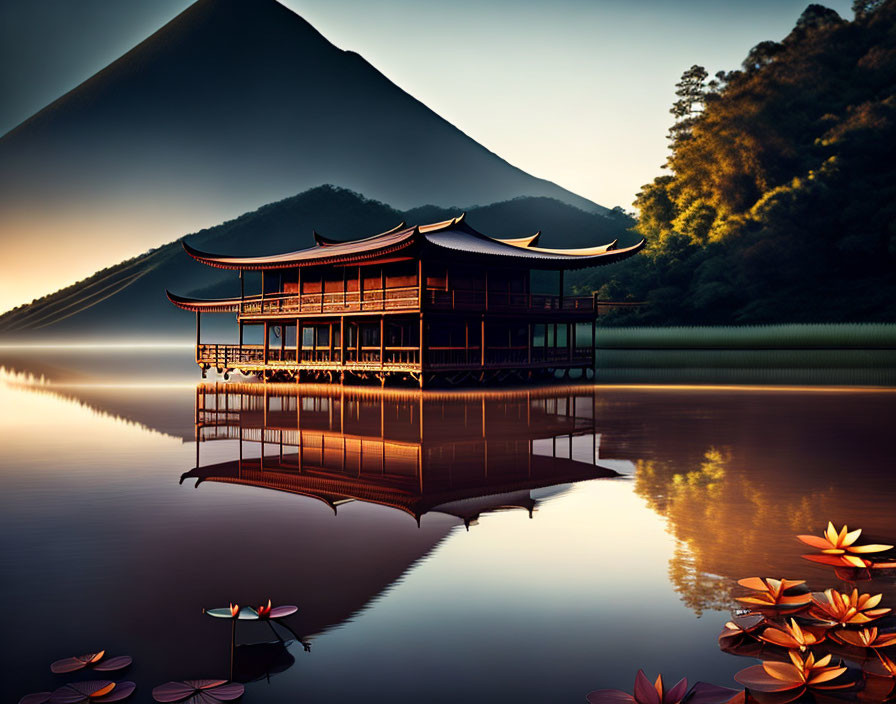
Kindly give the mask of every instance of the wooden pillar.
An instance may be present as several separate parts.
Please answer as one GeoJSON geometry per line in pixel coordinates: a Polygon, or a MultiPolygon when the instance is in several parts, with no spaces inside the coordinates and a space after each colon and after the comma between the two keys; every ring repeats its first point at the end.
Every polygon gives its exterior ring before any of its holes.
{"type": "Polygon", "coordinates": [[[424,290],[423,267],[422,259],[418,259],[418,269],[417,273],[418,281],[418,308],[422,311],[424,304],[424,290]]]}
{"type": "Polygon", "coordinates": [[[241,320],[238,321],[239,333],[239,345],[240,359],[242,359],[242,353],[244,334],[244,322],[241,320]]]}
{"type": "MultiPolygon", "coordinates": [[[[261,271],[261,298],[263,302],[265,298],[265,273],[263,269],[261,271]]],[[[262,312],[263,310],[263,303],[262,305],[262,312]]]]}
{"type": "Polygon", "coordinates": [[[380,277],[381,281],[380,294],[381,298],[380,302],[380,306],[381,310],[385,311],[385,280],[384,267],[382,264],[380,267],[380,277]]]}
{"type": "Polygon", "coordinates": [[[591,325],[591,365],[593,377],[596,380],[596,319],[592,318],[591,325]]]}
{"type": "Polygon", "coordinates": [[[481,328],[480,361],[482,367],[485,368],[486,355],[485,320],[484,314],[481,318],[481,328]]]}
{"type": "Polygon", "coordinates": [[[380,333],[379,338],[380,346],[379,344],[380,363],[381,371],[384,366],[384,353],[385,349],[384,342],[384,315],[381,315],[380,320],[380,333]]]}
{"type": "Polygon", "coordinates": [[[568,321],[566,325],[567,329],[567,345],[568,359],[570,362],[573,358],[574,342],[573,337],[575,333],[575,324],[568,321]]]}
{"type": "MultiPolygon", "coordinates": [[[[296,359],[297,367],[301,364],[302,348],[302,325],[301,318],[297,318],[296,321],[296,359]]],[[[298,379],[298,373],[297,376],[298,379]]]]}
{"type": "Polygon", "coordinates": [[[488,275],[488,271],[486,268],[484,277],[485,295],[485,309],[487,312],[489,305],[489,296],[488,275]]]}
{"type": "Polygon", "coordinates": [[[320,285],[320,312],[323,313],[324,311],[324,306],[325,284],[325,270],[323,269],[321,270],[320,285]]]}
{"type": "Polygon", "coordinates": [[[340,316],[340,363],[343,367],[345,364],[345,356],[346,350],[344,316],[340,316]]]}
{"type": "Polygon", "coordinates": [[[533,327],[531,322],[527,324],[527,363],[530,367],[532,363],[532,351],[533,331],[533,327]]]}
{"type": "Polygon", "coordinates": [[[421,311],[419,318],[419,341],[418,363],[420,370],[419,385],[421,389],[423,386],[424,352],[425,348],[424,341],[424,317],[421,311]]]}
{"type": "Polygon", "coordinates": [[[240,291],[240,300],[239,313],[242,314],[243,312],[245,294],[244,289],[244,273],[243,269],[239,269],[240,291]]]}
{"type": "Polygon", "coordinates": [[[303,301],[302,280],[302,276],[301,271],[303,270],[299,267],[297,270],[297,281],[298,303],[298,309],[300,313],[302,310],[303,301]]]}
{"type": "Polygon", "coordinates": [[[328,353],[329,355],[329,362],[332,363],[333,361],[333,351],[334,347],[333,332],[334,325],[333,325],[332,320],[329,324],[328,333],[329,349],[328,353]]]}
{"type": "Polygon", "coordinates": [[[266,320],[263,325],[264,329],[263,361],[264,366],[268,365],[269,355],[269,324],[266,320]]]}
{"type": "Polygon", "coordinates": [[[281,343],[280,346],[280,360],[282,363],[285,359],[285,343],[286,337],[285,328],[285,324],[281,321],[280,328],[281,343]]]}
{"type": "Polygon", "coordinates": [[[196,312],[196,361],[198,362],[200,358],[200,340],[201,318],[201,313],[198,309],[196,312]]]}
{"type": "Polygon", "coordinates": [[[469,320],[466,318],[464,322],[465,326],[465,334],[464,357],[464,362],[466,365],[469,361],[469,320]]]}

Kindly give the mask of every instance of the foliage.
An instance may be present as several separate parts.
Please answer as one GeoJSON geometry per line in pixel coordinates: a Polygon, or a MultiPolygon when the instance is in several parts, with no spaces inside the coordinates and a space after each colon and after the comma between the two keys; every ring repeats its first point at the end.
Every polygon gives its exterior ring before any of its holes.
{"type": "Polygon", "coordinates": [[[677,87],[668,171],[643,187],[635,201],[641,216],[634,230],[649,240],[643,255],[621,265],[579,276],[573,283],[579,291],[598,290],[602,299],[646,302],[645,306],[616,310],[607,317],[607,324],[736,324],[794,322],[892,321],[896,315],[896,0],[856,1],[853,22],[820,5],[810,5],[783,42],[763,41],[750,51],[740,70],[717,74],[717,81],[706,82],[707,72],[697,65],[686,71],[677,87]]]}

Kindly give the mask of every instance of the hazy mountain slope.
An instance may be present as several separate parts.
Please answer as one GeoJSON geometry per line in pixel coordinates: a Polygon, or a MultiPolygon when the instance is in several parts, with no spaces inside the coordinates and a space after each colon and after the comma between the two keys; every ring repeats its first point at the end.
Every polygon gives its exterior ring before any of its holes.
{"type": "Polygon", "coordinates": [[[403,208],[431,202],[443,205],[489,203],[524,195],[550,196],[593,212],[607,212],[598,205],[509,165],[392,83],[357,54],[336,48],[303,19],[273,0],[201,0],[112,64],[0,138],[0,239],[5,245],[7,267],[28,261],[34,237],[53,248],[55,269],[104,265],[135,251],[166,242],[181,233],[324,183],[335,183],[403,208]]]}
{"type": "MultiPolygon", "coordinates": [[[[239,282],[234,273],[200,265],[185,254],[178,240],[102,271],[78,283],[0,316],[0,334],[5,338],[48,339],[98,337],[166,340],[189,337],[193,330],[193,316],[172,307],[164,295],[165,288],[206,298],[239,295],[239,282]]],[[[250,255],[294,250],[313,245],[312,229],[334,238],[354,239],[391,228],[402,220],[421,224],[459,215],[459,209],[427,206],[404,212],[344,189],[322,186],[240,216],[236,219],[188,236],[190,244],[211,251],[250,255]]],[[[526,235],[537,229],[543,230],[542,243],[548,246],[580,246],[611,241],[617,238],[632,240],[634,236],[624,230],[631,222],[585,212],[561,202],[545,198],[520,198],[469,210],[467,217],[474,226],[494,235],[526,235]]],[[[235,327],[231,316],[206,316],[203,326],[207,332],[232,335],[235,327]]],[[[257,274],[248,273],[246,283],[247,293],[258,290],[257,274]]]]}

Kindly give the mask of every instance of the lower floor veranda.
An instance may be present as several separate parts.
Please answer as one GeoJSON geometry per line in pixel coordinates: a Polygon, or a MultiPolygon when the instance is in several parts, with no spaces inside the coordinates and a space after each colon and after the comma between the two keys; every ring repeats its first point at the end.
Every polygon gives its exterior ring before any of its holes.
{"type": "Polygon", "coordinates": [[[587,374],[594,366],[594,321],[573,319],[544,321],[478,316],[464,318],[414,315],[382,315],[312,319],[296,319],[243,322],[239,325],[239,340],[231,343],[202,342],[198,324],[196,361],[205,371],[212,369],[224,374],[236,372],[258,375],[266,379],[339,381],[373,379],[384,383],[388,377],[421,383],[438,377],[454,383],[517,378],[521,380],[578,369],[587,374]]]}

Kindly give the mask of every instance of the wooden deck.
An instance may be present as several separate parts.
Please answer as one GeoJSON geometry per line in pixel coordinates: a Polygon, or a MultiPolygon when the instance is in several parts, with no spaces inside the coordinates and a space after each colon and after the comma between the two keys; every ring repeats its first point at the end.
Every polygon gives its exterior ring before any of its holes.
{"type": "Polygon", "coordinates": [[[542,347],[486,347],[483,363],[483,353],[480,347],[431,347],[426,349],[422,361],[419,347],[366,347],[345,349],[332,349],[297,348],[285,349],[269,348],[265,357],[264,345],[200,344],[197,349],[196,363],[212,368],[248,372],[308,370],[370,372],[410,372],[488,369],[510,369],[577,368],[592,365],[593,349],[589,347],[546,348],[542,347]]]}

